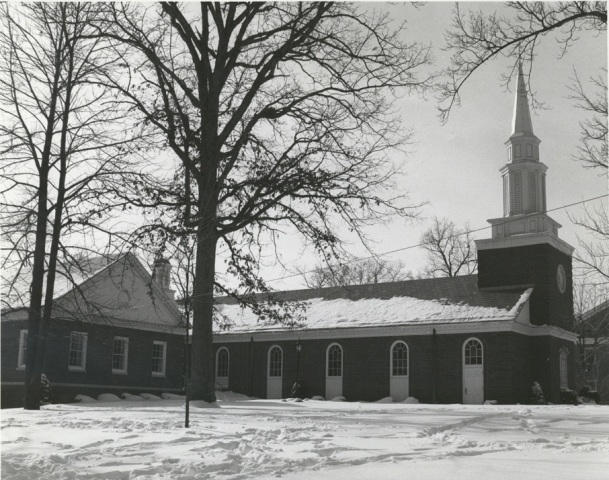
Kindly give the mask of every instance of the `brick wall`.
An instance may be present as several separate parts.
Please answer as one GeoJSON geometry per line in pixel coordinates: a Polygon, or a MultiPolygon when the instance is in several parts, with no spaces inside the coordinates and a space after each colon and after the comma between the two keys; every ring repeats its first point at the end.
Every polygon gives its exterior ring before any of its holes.
{"type": "Polygon", "coordinates": [[[534,288],[530,303],[531,322],[536,325],[554,325],[569,330],[572,325],[573,318],[572,273],[572,258],[547,244],[529,246],[484,250],[478,251],[478,284],[480,288],[533,284],[534,288]],[[567,278],[566,292],[560,293],[558,289],[556,276],[559,263],[563,265],[567,278]]]}
{"type": "MultiPolygon", "coordinates": [[[[58,403],[73,401],[75,395],[79,393],[96,397],[101,393],[129,393],[179,391],[183,386],[184,360],[184,338],[180,335],[67,321],[54,321],[47,336],[44,372],[51,383],[54,401],[58,403]],[[87,333],[86,371],[69,371],[68,366],[70,335],[72,331],[87,333]],[[112,374],[113,339],[116,336],[129,338],[128,355],[128,366],[126,374],[112,374]],[[167,341],[165,377],[152,376],[152,349],[153,341],[167,341]]],[[[17,364],[20,330],[27,329],[27,321],[12,322],[4,321],[2,325],[2,382],[24,382],[25,370],[17,370],[17,364]]],[[[20,406],[24,388],[20,385],[2,385],[2,404],[4,408],[14,405],[17,399],[20,406]]]]}
{"type": "Polygon", "coordinates": [[[552,337],[536,337],[531,339],[532,362],[533,380],[538,381],[543,390],[546,401],[553,403],[560,403],[560,352],[561,348],[566,348],[569,353],[567,358],[568,362],[568,382],[569,388],[576,389],[576,360],[577,350],[575,345],[568,341],[552,337]]]}
{"type": "MultiPolygon", "coordinates": [[[[482,342],[484,351],[484,381],[485,399],[496,400],[502,403],[523,403],[527,401],[533,379],[543,374],[547,377],[548,389],[555,391],[558,380],[558,369],[558,348],[567,342],[549,339],[530,338],[518,333],[496,333],[436,335],[435,386],[435,400],[439,403],[462,403],[462,344],[469,338],[474,336],[482,342]],[[556,357],[548,363],[539,362],[540,346],[545,341],[556,357]]],[[[409,393],[423,403],[434,402],[434,381],[433,336],[423,336],[411,336],[310,340],[302,340],[299,380],[303,388],[302,395],[308,397],[316,395],[325,396],[325,361],[328,345],[339,342],[343,349],[343,395],[349,400],[375,401],[389,395],[390,347],[397,340],[405,341],[409,348],[409,393]]],[[[227,347],[230,353],[229,389],[238,392],[266,399],[268,350],[274,345],[279,345],[283,351],[283,396],[288,397],[296,377],[296,340],[273,342],[214,343],[214,348],[227,347]]]]}

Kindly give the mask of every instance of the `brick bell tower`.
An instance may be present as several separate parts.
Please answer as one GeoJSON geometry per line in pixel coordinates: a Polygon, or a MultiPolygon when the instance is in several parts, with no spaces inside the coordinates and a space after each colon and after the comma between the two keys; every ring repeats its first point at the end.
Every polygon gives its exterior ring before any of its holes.
{"type": "Polygon", "coordinates": [[[521,64],[519,64],[516,96],[512,124],[512,133],[506,143],[508,163],[500,170],[503,184],[503,217],[487,220],[492,226],[492,239],[476,240],[478,256],[478,285],[480,289],[491,289],[514,286],[532,285],[534,289],[531,299],[531,323],[538,325],[551,325],[569,329],[572,321],[573,307],[572,282],[572,247],[558,237],[558,229],[562,226],[546,214],[546,174],[548,167],[539,161],[539,140],[533,132],[526,88],[521,64]]]}

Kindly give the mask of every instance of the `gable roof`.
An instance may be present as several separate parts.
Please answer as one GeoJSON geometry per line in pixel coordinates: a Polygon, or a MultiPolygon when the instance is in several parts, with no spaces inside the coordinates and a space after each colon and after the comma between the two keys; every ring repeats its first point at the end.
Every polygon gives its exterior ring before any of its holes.
{"type": "MultiPolygon", "coordinates": [[[[135,255],[128,253],[109,257],[95,257],[80,263],[78,270],[58,277],[62,279],[56,286],[53,304],[53,317],[63,319],[143,329],[155,329],[170,330],[179,328],[181,334],[183,329],[180,325],[182,316],[174,301],[170,299],[135,255]]],[[[27,308],[18,314],[16,309],[11,312],[3,312],[3,319],[27,318],[27,308]]]]}
{"type": "MultiPolygon", "coordinates": [[[[279,300],[289,302],[303,302],[307,305],[302,329],[328,329],[370,326],[408,325],[491,321],[514,321],[531,295],[532,289],[522,286],[499,290],[479,290],[477,284],[477,275],[417,280],[280,292],[273,295],[279,300]]],[[[248,308],[242,309],[234,298],[223,297],[216,300],[216,308],[228,323],[225,333],[237,333],[287,330],[284,326],[259,318],[248,308]]],[[[261,296],[259,300],[263,301],[265,297],[261,296]]],[[[218,326],[217,333],[222,333],[218,326]]]]}

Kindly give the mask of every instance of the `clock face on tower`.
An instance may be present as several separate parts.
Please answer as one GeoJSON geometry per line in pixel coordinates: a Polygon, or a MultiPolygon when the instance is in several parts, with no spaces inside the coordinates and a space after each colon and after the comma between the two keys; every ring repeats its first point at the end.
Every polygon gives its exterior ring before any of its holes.
{"type": "Polygon", "coordinates": [[[559,264],[556,275],[558,290],[559,288],[560,293],[564,293],[566,289],[566,279],[567,281],[565,269],[562,264],[559,264]]]}

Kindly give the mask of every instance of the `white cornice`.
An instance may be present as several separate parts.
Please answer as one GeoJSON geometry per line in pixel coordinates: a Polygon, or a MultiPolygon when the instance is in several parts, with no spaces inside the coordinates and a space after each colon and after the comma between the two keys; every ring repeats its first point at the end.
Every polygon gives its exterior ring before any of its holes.
{"type": "Polygon", "coordinates": [[[478,251],[494,249],[518,247],[542,244],[549,244],[566,255],[571,256],[575,248],[562,240],[546,232],[541,233],[534,233],[487,239],[475,240],[476,247],[478,251]]]}
{"type": "Polygon", "coordinates": [[[548,168],[544,163],[534,160],[529,160],[525,159],[517,162],[513,161],[506,164],[499,170],[502,175],[509,171],[519,170],[540,171],[543,173],[547,172],[548,168]]]}
{"type": "MultiPolygon", "coordinates": [[[[97,319],[93,319],[89,318],[88,320],[69,318],[53,317],[52,321],[59,321],[72,322],[76,325],[91,325],[97,327],[101,326],[107,328],[124,328],[138,331],[142,331],[164,333],[179,335],[185,335],[185,328],[177,325],[173,325],[140,321],[106,317],[97,319]]],[[[3,316],[2,323],[17,322],[23,323],[28,321],[27,316],[23,316],[10,318],[3,316]]]]}

